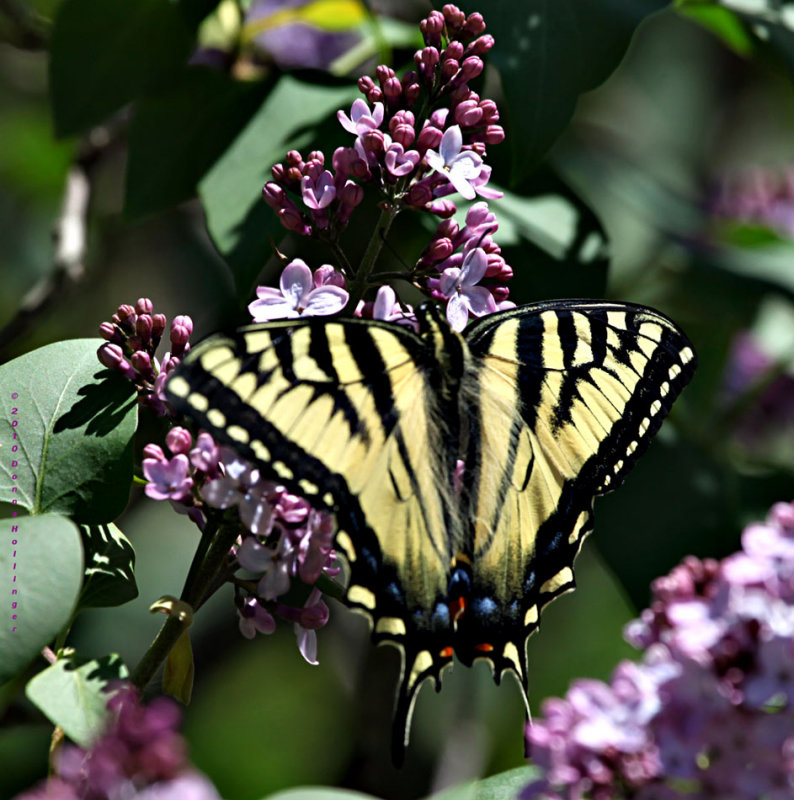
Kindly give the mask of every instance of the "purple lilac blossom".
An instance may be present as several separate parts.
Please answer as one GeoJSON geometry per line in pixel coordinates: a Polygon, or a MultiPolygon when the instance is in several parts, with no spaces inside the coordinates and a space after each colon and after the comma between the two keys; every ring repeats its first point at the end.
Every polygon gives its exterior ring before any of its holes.
{"type": "Polygon", "coordinates": [[[527,725],[528,755],[544,774],[522,791],[521,800],[573,798],[584,800],[619,797],[658,798],[718,797],[733,800],[782,800],[794,794],[794,503],[777,503],[764,522],[748,526],[742,536],[742,550],[720,562],[689,557],[669,575],[654,582],[652,606],[626,628],[626,639],[645,651],[640,663],[620,663],[609,684],[590,680],[575,682],[565,698],[545,701],[542,718],[527,725]]]}
{"type": "Polygon", "coordinates": [[[255,322],[263,322],[276,319],[335,314],[343,309],[349,296],[346,290],[332,283],[327,283],[315,288],[311,271],[304,261],[295,258],[283,270],[280,280],[280,289],[260,286],[257,290],[258,299],[249,304],[248,309],[255,322]]]}
{"type": "Polygon", "coordinates": [[[129,687],[124,687],[111,697],[107,706],[112,713],[110,722],[104,734],[87,750],[71,745],[64,745],[56,755],[54,774],[49,780],[29,791],[17,796],[16,800],[107,800],[111,798],[130,800],[220,800],[220,796],[210,781],[188,764],[186,744],[177,731],[181,716],[177,705],[167,698],[157,698],[146,706],[140,705],[137,692],[129,687]]]}

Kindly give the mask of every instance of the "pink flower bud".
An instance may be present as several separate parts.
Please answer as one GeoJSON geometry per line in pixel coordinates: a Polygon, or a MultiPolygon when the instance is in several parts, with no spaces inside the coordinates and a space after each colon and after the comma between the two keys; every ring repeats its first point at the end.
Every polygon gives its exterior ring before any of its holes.
{"type": "Polygon", "coordinates": [[[417,82],[406,86],[403,92],[404,104],[408,107],[412,107],[416,102],[421,92],[421,87],[417,82]]]}
{"type": "Polygon", "coordinates": [[[145,347],[150,341],[153,328],[153,318],[147,313],[143,313],[136,319],[136,333],[145,347]]]}
{"type": "Polygon", "coordinates": [[[420,152],[424,152],[429,149],[436,149],[439,145],[443,136],[443,131],[432,125],[428,124],[420,131],[416,141],[416,147],[420,152]]]}
{"type": "Polygon", "coordinates": [[[417,208],[422,208],[433,199],[432,189],[426,181],[422,181],[410,187],[405,197],[406,203],[417,208]]]}
{"type": "Polygon", "coordinates": [[[351,209],[360,204],[364,196],[364,191],[362,187],[352,181],[347,181],[342,189],[340,193],[340,205],[348,207],[351,209]]]}
{"type": "Polygon", "coordinates": [[[417,66],[423,66],[426,71],[432,71],[436,67],[440,60],[440,55],[438,50],[434,47],[426,47],[415,54],[414,60],[417,66]]]}
{"type": "Polygon", "coordinates": [[[151,335],[155,348],[166,328],[167,320],[166,316],[163,314],[154,314],[152,317],[153,325],[151,335]]]}
{"type": "Polygon", "coordinates": [[[332,265],[324,264],[315,270],[313,276],[313,284],[316,289],[326,285],[333,285],[342,288],[346,288],[346,282],[343,275],[335,269],[332,265]]]}
{"type": "Polygon", "coordinates": [[[486,27],[482,14],[478,12],[473,12],[468,17],[464,25],[464,30],[469,34],[473,36],[478,36],[485,31],[486,27]]]}
{"type": "Polygon", "coordinates": [[[277,214],[283,226],[287,229],[306,236],[311,234],[311,227],[305,223],[302,216],[295,206],[292,204],[278,210],[277,214]]]}
{"type": "Polygon", "coordinates": [[[400,144],[403,148],[408,149],[413,142],[416,136],[415,130],[412,125],[402,124],[398,124],[392,130],[392,137],[394,142],[400,144]]]}
{"type": "Polygon", "coordinates": [[[377,155],[382,153],[385,148],[385,136],[383,132],[377,129],[367,131],[363,136],[360,137],[365,149],[369,152],[377,155]]]}
{"type": "Polygon", "coordinates": [[[276,209],[280,207],[285,196],[285,193],[281,186],[273,182],[269,182],[264,185],[262,192],[263,198],[268,205],[276,209]]]}
{"type": "Polygon", "coordinates": [[[458,79],[462,82],[467,82],[478,76],[482,73],[484,66],[484,62],[477,56],[472,56],[465,58],[461,64],[461,77],[458,79]]]}
{"type": "Polygon", "coordinates": [[[483,114],[482,110],[476,101],[469,99],[460,104],[455,108],[454,115],[456,122],[462,127],[475,127],[482,123],[483,114]]]}
{"type": "Polygon", "coordinates": [[[502,285],[496,285],[487,287],[493,296],[496,303],[500,303],[508,299],[509,293],[509,287],[502,285]]]}
{"type": "Polygon", "coordinates": [[[275,181],[280,182],[286,182],[287,178],[287,169],[282,163],[276,163],[271,169],[271,175],[275,181]]]}
{"type": "Polygon", "coordinates": [[[296,167],[300,168],[303,164],[303,160],[301,155],[299,151],[295,150],[289,150],[286,156],[286,160],[289,167],[296,167]]]}
{"type": "Polygon", "coordinates": [[[426,209],[443,219],[451,217],[456,213],[457,209],[455,205],[451,200],[443,199],[437,199],[427,204],[426,209]]]}
{"type": "Polygon", "coordinates": [[[150,443],[143,447],[143,458],[154,459],[160,461],[168,461],[162,449],[158,444],[150,443]]]}
{"type": "Polygon", "coordinates": [[[460,68],[459,61],[452,59],[445,59],[441,64],[440,74],[444,82],[448,81],[458,74],[460,68]]]}
{"type": "Polygon", "coordinates": [[[193,330],[193,323],[191,318],[186,315],[181,315],[174,318],[171,324],[170,332],[171,352],[179,358],[186,349],[193,330]]]}
{"type": "MultiPolygon", "coordinates": [[[[451,256],[454,251],[454,247],[450,238],[443,237],[431,242],[425,250],[422,259],[425,263],[431,264],[435,264],[440,262],[451,256]]],[[[445,223],[452,220],[444,220],[445,223]]]]}
{"type": "Polygon", "coordinates": [[[402,85],[400,80],[396,77],[391,77],[383,84],[383,93],[390,106],[397,106],[402,95],[402,85]]]}
{"type": "Polygon", "coordinates": [[[486,143],[492,145],[501,143],[505,139],[504,129],[499,125],[487,125],[484,136],[486,143]]]}
{"type": "Polygon", "coordinates": [[[357,84],[360,92],[365,95],[366,95],[375,88],[375,83],[371,76],[363,76],[358,79],[357,84]]]}
{"type": "Polygon", "coordinates": [[[117,327],[108,321],[100,323],[99,330],[100,334],[105,341],[113,342],[115,341],[120,344],[118,340],[122,338],[117,332],[117,327]]]}
{"type": "Polygon", "coordinates": [[[316,150],[310,152],[308,159],[310,161],[319,163],[320,166],[323,167],[325,162],[325,154],[320,150],[316,150]]]}
{"type": "Polygon", "coordinates": [[[118,345],[114,343],[106,343],[101,345],[97,352],[98,359],[102,365],[115,371],[119,372],[129,379],[135,381],[139,377],[128,361],[124,357],[123,349],[118,345]]]}
{"type": "Polygon", "coordinates": [[[467,55],[476,55],[480,56],[484,55],[493,48],[495,42],[494,37],[489,34],[480,37],[471,43],[467,49],[467,55]]]}
{"type": "Polygon", "coordinates": [[[302,179],[303,175],[302,170],[302,164],[301,167],[294,166],[289,168],[287,172],[286,179],[288,184],[299,184],[302,179]]]}
{"type": "Polygon", "coordinates": [[[153,310],[153,303],[151,299],[147,298],[139,298],[136,303],[135,309],[138,314],[151,314],[153,310]]]}
{"type": "Polygon", "coordinates": [[[192,446],[193,442],[190,432],[185,427],[176,426],[169,431],[166,435],[166,444],[172,453],[176,455],[183,453],[188,453],[192,446]]]}
{"type": "Polygon", "coordinates": [[[464,52],[464,48],[462,43],[458,41],[451,41],[442,54],[442,59],[453,59],[458,62],[463,56],[464,52]]]}
{"type": "Polygon", "coordinates": [[[444,30],[445,23],[443,15],[439,12],[434,10],[425,19],[420,22],[420,30],[427,45],[440,46],[441,42],[441,37],[444,30]]]}
{"type": "Polygon", "coordinates": [[[482,99],[479,104],[483,114],[483,119],[485,123],[497,122],[499,119],[499,112],[495,102],[489,99],[482,99]]]}
{"type": "Polygon", "coordinates": [[[453,4],[447,4],[443,6],[442,11],[445,21],[447,25],[454,28],[461,27],[465,22],[465,15],[458,7],[453,4]]]}

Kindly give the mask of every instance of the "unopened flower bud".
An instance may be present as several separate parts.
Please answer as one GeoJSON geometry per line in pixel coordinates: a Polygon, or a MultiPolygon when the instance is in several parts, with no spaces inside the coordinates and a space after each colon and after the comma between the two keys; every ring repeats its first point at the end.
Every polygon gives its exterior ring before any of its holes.
{"type": "Polygon", "coordinates": [[[160,461],[168,461],[162,449],[158,444],[150,443],[143,446],[143,457],[149,459],[154,459],[160,461]]]}
{"type": "Polygon", "coordinates": [[[467,55],[474,55],[483,56],[493,48],[495,42],[494,37],[489,34],[479,37],[469,45],[466,51],[467,55]]]}
{"type": "Polygon", "coordinates": [[[402,95],[402,85],[400,80],[396,77],[391,77],[383,84],[383,94],[390,106],[395,107],[399,102],[402,95]]]}
{"type": "Polygon", "coordinates": [[[153,328],[153,320],[149,313],[143,313],[136,319],[136,332],[144,347],[150,343],[153,328]]]}
{"type": "Polygon", "coordinates": [[[486,143],[492,145],[501,143],[505,137],[504,129],[500,125],[490,124],[486,127],[484,137],[486,143]]]}
{"type": "Polygon", "coordinates": [[[432,201],[425,206],[427,210],[443,219],[451,217],[456,213],[457,209],[456,205],[451,201],[443,198],[432,201]]]}
{"type": "Polygon", "coordinates": [[[280,182],[286,182],[287,178],[287,169],[282,163],[276,163],[271,169],[271,175],[275,181],[280,182]]]}
{"type": "Polygon", "coordinates": [[[421,152],[431,149],[438,148],[444,133],[433,125],[427,124],[420,132],[416,141],[416,148],[421,152]]]}
{"type": "Polygon", "coordinates": [[[442,54],[442,59],[452,59],[459,61],[463,58],[464,52],[464,48],[462,43],[458,41],[451,41],[442,54]]]}
{"type": "Polygon", "coordinates": [[[262,192],[263,198],[268,205],[274,208],[278,208],[280,207],[285,196],[285,193],[281,186],[273,182],[269,182],[264,185],[262,192]]]}
{"type": "Polygon", "coordinates": [[[367,75],[359,78],[357,83],[359,90],[362,94],[366,95],[375,88],[375,83],[372,77],[367,75]]]}
{"type": "Polygon", "coordinates": [[[454,59],[446,59],[441,63],[440,74],[445,82],[450,80],[459,73],[460,67],[459,62],[454,59]]]}
{"type": "Polygon", "coordinates": [[[153,310],[153,303],[151,299],[147,298],[139,298],[136,303],[135,309],[138,314],[151,314],[153,310]]]}
{"type": "Polygon", "coordinates": [[[124,356],[122,348],[118,345],[114,343],[105,343],[98,348],[97,355],[98,359],[102,365],[115,371],[119,372],[129,379],[134,381],[138,379],[138,375],[124,356]]]}
{"type": "Polygon", "coordinates": [[[300,168],[303,164],[303,159],[299,151],[295,150],[289,150],[286,156],[287,165],[290,167],[296,167],[300,168]]]}
{"type": "Polygon", "coordinates": [[[189,452],[193,444],[192,436],[188,430],[184,427],[176,426],[169,431],[166,436],[166,444],[172,453],[176,455],[189,452]]]}
{"type": "Polygon", "coordinates": [[[140,350],[136,350],[131,357],[131,364],[134,370],[146,380],[154,380],[155,376],[152,366],[151,356],[147,352],[140,350]]]}
{"type": "Polygon", "coordinates": [[[472,12],[466,20],[464,26],[463,25],[465,32],[473,36],[479,36],[485,31],[486,27],[482,14],[478,12],[472,12]]]}
{"type": "Polygon", "coordinates": [[[468,128],[477,126],[482,123],[483,113],[477,102],[473,100],[467,100],[460,104],[455,108],[454,115],[456,122],[462,127],[468,128]]]}
{"type": "Polygon", "coordinates": [[[292,204],[278,210],[277,214],[283,226],[289,230],[293,231],[302,235],[311,235],[311,228],[305,222],[302,216],[295,206],[292,204]]]}
{"type": "Polygon", "coordinates": [[[118,333],[116,326],[107,321],[100,324],[99,329],[100,334],[105,341],[114,342],[121,338],[118,333]]]}
{"type": "Polygon", "coordinates": [[[151,338],[153,342],[153,346],[156,347],[165,330],[167,322],[166,316],[160,313],[152,315],[153,328],[152,326],[151,338]]]}
{"type": "Polygon", "coordinates": [[[466,19],[465,15],[458,7],[453,4],[445,4],[442,9],[443,16],[447,26],[453,29],[460,29],[465,23],[466,19]]]}

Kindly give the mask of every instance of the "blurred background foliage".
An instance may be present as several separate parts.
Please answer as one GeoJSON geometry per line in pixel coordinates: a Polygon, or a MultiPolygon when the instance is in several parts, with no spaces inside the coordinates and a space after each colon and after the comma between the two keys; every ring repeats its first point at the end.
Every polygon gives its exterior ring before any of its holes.
{"type": "MultiPolygon", "coordinates": [[[[577,563],[578,591],[544,612],[542,633],[530,642],[531,700],[536,714],[544,697],[563,693],[572,677],[606,677],[620,658],[632,656],[620,630],[647,602],[649,583],[688,554],[721,557],[737,549],[742,524],[762,517],[771,502],[792,499],[794,448],[794,3],[701,0],[497,0],[480,9],[496,42],[481,92],[500,103],[508,140],[489,152],[493,181],[509,193],[492,205],[502,224],[497,238],[515,272],[510,298],[520,302],[563,296],[601,296],[650,304],[672,316],[691,336],[701,360],[698,372],[654,444],[618,493],[596,502],[597,529],[577,563]]],[[[119,304],[149,295],[160,313],[192,315],[199,336],[243,320],[255,286],[275,278],[272,244],[317,266],[329,255],[286,234],[259,196],[272,164],[290,148],[331,150],[346,139],[333,116],[356,96],[355,77],[380,62],[404,69],[420,42],[416,24],[431,6],[418,0],[279,2],[272,0],[0,0],[0,361],[64,338],[92,336],[119,304]]],[[[319,634],[319,668],[303,663],[288,627],[250,643],[239,635],[230,593],[214,598],[192,627],[197,682],[184,727],[195,762],[230,800],[252,800],[301,782],[345,786],[389,798],[409,798],[523,763],[523,709],[516,687],[495,688],[485,666],[452,671],[440,696],[427,689],[419,698],[407,766],[398,773],[387,759],[393,689],[400,664],[396,650],[370,647],[365,622],[334,604],[331,624],[319,634]]],[[[178,594],[198,536],[188,521],[135,490],[119,525],[136,547],[140,597],[124,607],[87,612],[79,619],[75,644],[86,657],[116,652],[134,666],[161,623],[146,610],[162,593],[178,594]]],[[[0,687],[0,796],[9,797],[44,774],[50,729],[21,696],[21,683],[0,687]]],[[[388,256],[398,264],[416,259],[434,225],[402,215],[388,256]]],[[[375,220],[362,205],[344,239],[352,258],[363,248],[375,220]]]]}

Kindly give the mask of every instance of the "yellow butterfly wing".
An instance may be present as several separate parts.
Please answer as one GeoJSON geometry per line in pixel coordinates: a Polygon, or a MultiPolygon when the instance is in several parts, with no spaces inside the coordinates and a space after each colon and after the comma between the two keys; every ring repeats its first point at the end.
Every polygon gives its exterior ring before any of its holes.
{"type": "Polygon", "coordinates": [[[470,521],[471,574],[467,608],[456,629],[456,653],[465,664],[482,657],[491,663],[497,683],[505,671],[515,672],[526,694],[527,680],[526,640],[536,630],[543,605],[574,586],[573,564],[584,537],[592,528],[592,506],[595,495],[617,488],[662,422],[673,402],[695,371],[695,356],[688,339],[669,319],[651,309],[627,304],[568,300],[526,306],[485,318],[471,325],[464,334],[473,360],[478,412],[470,421],[472,428],[467,466],[469,487],[465,515],[470,521]]]}

